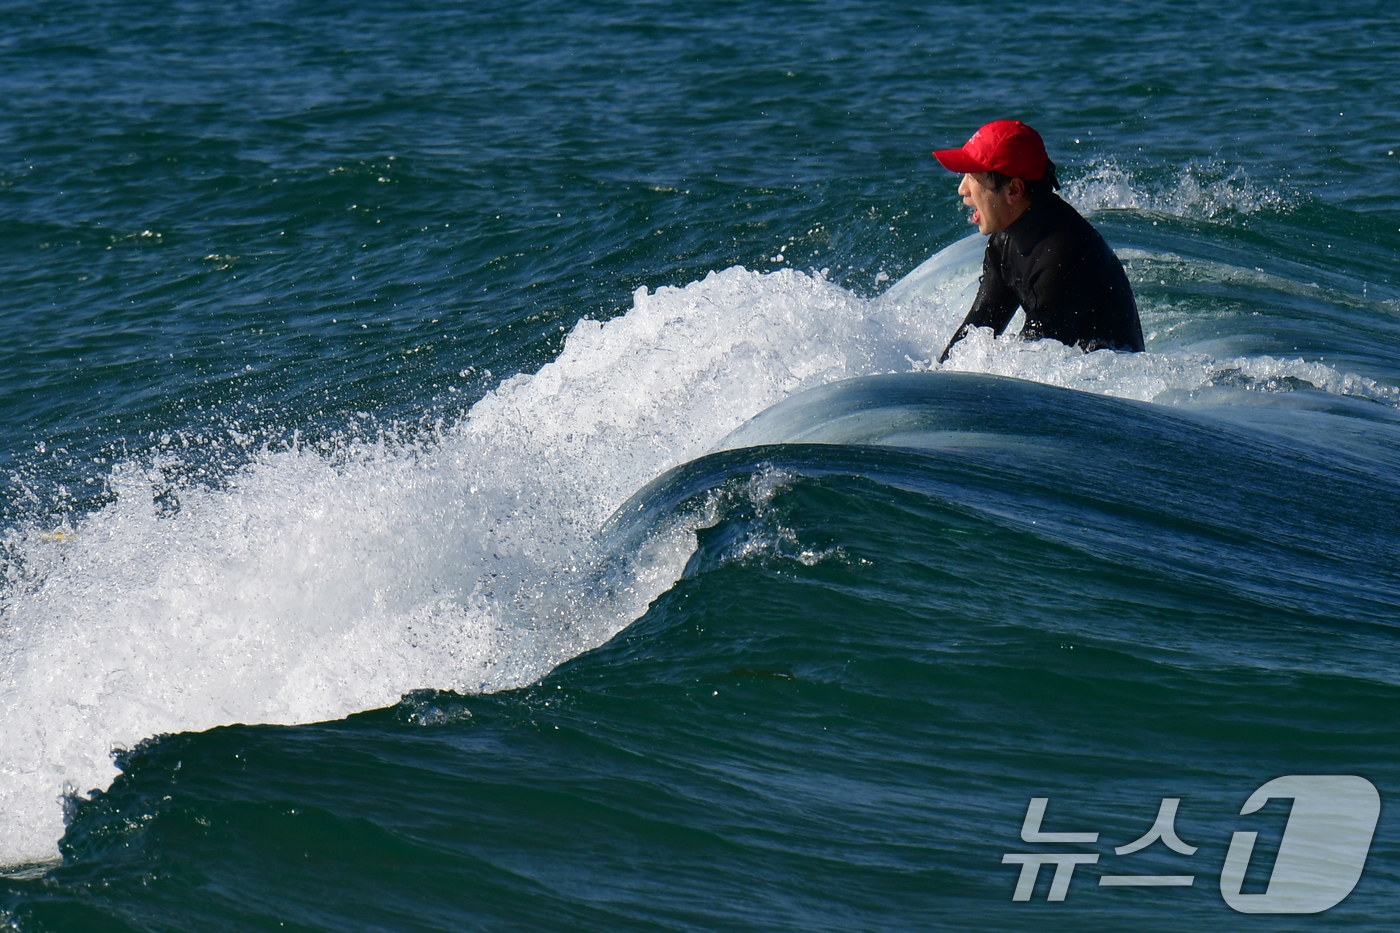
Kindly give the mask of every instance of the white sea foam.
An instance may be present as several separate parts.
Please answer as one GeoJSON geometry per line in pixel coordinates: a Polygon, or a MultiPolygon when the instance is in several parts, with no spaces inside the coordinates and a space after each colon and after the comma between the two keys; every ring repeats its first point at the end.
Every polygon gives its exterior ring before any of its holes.
{"type": "Polygon", "coordinates": [[[1162,400],[1164,396],[1185,397],[1197,390],[1224,385],[1259,391],[1289,391],[1298,383],[1335,394],[1356,397],[1400,407],[1400,389],[1357,374],[1344,373],[1322,362],[1261,356],[1218,359],[1206,354],[1176,352],[1169,354],[1148,353],[1127,355],[1104,350],[1087,354],[1054,341],[1024,342],[1009,334],[996,338],[988,328],[975,330],[955,347],[943,369],[1017,377],[1056,386],[1145,401],[1162,400]]]}
{"type": "MultiPolygon", "coordinates": [[[[391,704],[413,689],[497,690],[529,682],[622,629],[677,578],[694,547],[693,529],[681,525],[656,539],[621,585],[600,593],[585,559],[596,531],[620,503],[659,473],[703,454],[748,418],[801,389],[858,375],[928,368],[965,309],[959,305],[975,269],[945,277],[937,289],[906,301],[864,300],[822,278],[787,269],[763,275],[734,268],[681,288],[639,289],[630,312],[605,324],[584,319],[574,328],[558,358],[535,374],[511,377],[482,399],[461,422],[418,444],[380,444],[337,459],[303,449],[263,453],[218,489],[185,489],[173,514],[156,508],[162,477],[149,463],[125,461],[111,473],[115,501],[59,533],[35,527],[10,531],[9,550],[22,561],[0,595],[0,865],[52,860],[63,829],[60,795],[106,787],[116,774],[111,751],[156,734],[241,722],[306,723],[391,704]]],[[[1292,376],[1334,391],[1394,392],[1307,362],[1080,352],[1048,343],[1024,344],[978,332],[960,344],[949,365],[1143,399],[1208,383],[1230,367],[1255,377],[1292,376]]]]}
{"type": "Polygon", "coordinates": [[[1291,199],[1279,188],[1251,178],[1242,169],[1217,162],[1190,162],[1180,169],[1171,184],[1147,185],[1140,182],[1134,172],[1111,159],[1099,159],[1090,163],[1085,173],[1065,184],[1060,194],[1082,212],[1090,213],[1101,210],[1126,209],[1155,212],[1186,218],[1213,220],[1240,213],[1246,215],[1268,210],[1281,211],[1291,208],[1291,199]]]}
{"type": "Polygon", "coordinates": [[[110,752],[155,734],[240,722],[305,723],[390,704],[416,687],[493,690],[531,682],[565,659],[600,643],[642,613],[649,601],[673,582],[694,546],[685,528],[654,544],[637,577],[604,596],[592,591],[583,558],[594,533],[625,498],[664,470],[701,455],[747,418],[793,392],[827,381],[907,366],[906,357],[927,355],[940,324],[908,308],[872,316],[870,304],[824,279],[784,270],[765,276],[734,268],[682,289],[638,290],[630,313],[604,324],[585,319],[573,329],[559,358],[535,374],[510,378],[480,401],[463,421],[424,445],[371,447],[337,460],[305,450],[262,453],[219,489],[184,489],[174,514],[160,512],[154,500],[163,478],[149,463],[125,462],[112,472],[115,501],[60,533],[38,528],[10,532],[9,550],[23,564],[3,592],[0,723],[0,865],[51,859],[62,831],[60,794],[106,787],[115,775],[110,752]]]}

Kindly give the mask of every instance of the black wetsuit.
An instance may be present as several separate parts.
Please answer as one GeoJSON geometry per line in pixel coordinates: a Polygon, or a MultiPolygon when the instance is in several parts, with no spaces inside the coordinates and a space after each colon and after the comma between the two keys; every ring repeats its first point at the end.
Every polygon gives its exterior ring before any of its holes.
{"type": "Polygon", "coordinates": [[[938,361],[945,362],[952,348],[972,327],[990,327],[1000,335],[1020,306],[1027,314],[1022,336],[1026,339],[1050,338],[1088,350],[1107,348],[1137,352],[1144,349],[1141,327],[1131,287],[1122,265],[1099,233],[1075,209],[1054,194],[1039,197],[1024,214],[1004,230],[990,236],[984,257],[982,282],[974,304],[938,361]]]}

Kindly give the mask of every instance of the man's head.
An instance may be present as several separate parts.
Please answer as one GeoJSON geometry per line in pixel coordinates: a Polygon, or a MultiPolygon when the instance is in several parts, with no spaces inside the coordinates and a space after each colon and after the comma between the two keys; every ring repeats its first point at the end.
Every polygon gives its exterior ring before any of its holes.
{"type": "Polygon", "coordinates": [[[1018,121],[996,121],[983,127],[960,149],[936,151],[932,154],[947,169],[965,175],[958,189],[966,205],[973,209],[972,220],[982,234],[992,234],[1004,229],[1020,217],[1035,199],[1059,188],[1054,165],[1047,156],[1042,139],[1035,130],[1018,121]]]}

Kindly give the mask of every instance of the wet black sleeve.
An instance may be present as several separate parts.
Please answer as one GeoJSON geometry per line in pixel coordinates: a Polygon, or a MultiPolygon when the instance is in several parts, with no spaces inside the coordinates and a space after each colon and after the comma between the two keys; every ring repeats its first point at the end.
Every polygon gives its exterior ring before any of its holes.
{"type": "Polygon", "coordinates": [[[984,255],[983,272],[979,291],[968,314],[956,331],[937,361],[941,364],[947,360],[952,347],[967,334],[970,329],[977,327],[992,327],[995,333],[1001,335],[1021,303],[1014,290],[1004,282],[1001,271],[1000,257],[990,241],[984,255]]]}

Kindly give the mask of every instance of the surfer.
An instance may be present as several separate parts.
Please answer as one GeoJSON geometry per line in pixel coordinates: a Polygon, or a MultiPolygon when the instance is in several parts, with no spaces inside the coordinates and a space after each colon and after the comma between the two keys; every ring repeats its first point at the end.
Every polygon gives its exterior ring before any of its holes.
{"type": "Polygon", "coordinates": [[[1049,338],[1090,351],[1105,348],[1137,352],[1144,348],[1141,326],[1131,287],[1122,265],[1097,230],[1056,193],[1060,185],[1039,133],[1019,121],[995,121],[980,128],[962,148],[932,153],[947,170],[964,174],[958,192],[973,210],[971,221],[988,239],[980,288],[971,308],[938,360],[945,363],[953,346],[975,327],[989,327],[1001,335],[1019,306],[1025,310],[1024,340],[1049,338]]]}

